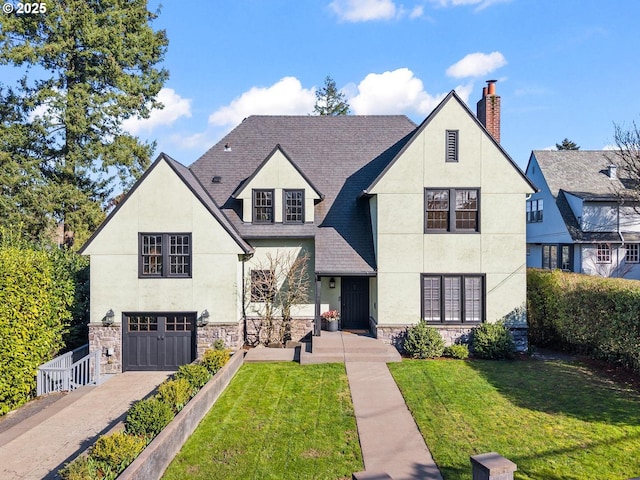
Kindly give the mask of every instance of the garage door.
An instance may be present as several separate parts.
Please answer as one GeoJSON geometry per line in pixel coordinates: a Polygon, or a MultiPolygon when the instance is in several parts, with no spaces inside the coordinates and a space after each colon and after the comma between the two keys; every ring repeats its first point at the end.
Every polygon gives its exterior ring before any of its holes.
{"type": "Polygon", "coordinates": [[[123,370],[175,370],[181,365],[190,363],[195,360],[196,350],[196,313],[172,313],[124,313],[123,318],[123,370]]]}

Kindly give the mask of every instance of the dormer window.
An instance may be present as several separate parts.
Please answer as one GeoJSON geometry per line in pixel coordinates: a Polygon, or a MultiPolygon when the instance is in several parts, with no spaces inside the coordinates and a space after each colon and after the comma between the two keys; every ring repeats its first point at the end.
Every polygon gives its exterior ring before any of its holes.
{"type": "Polygon", "coordinates": [[[304,190],[283,190],[283,202],[284,208],[283,217],[284,223],[304,223],[304,190]]]}
{"type": "Polygon", "coordinates": [[[274,223],[274,189],[266,190],[259,190],[255,189],[253,192],[253,223],[274,223]]]}

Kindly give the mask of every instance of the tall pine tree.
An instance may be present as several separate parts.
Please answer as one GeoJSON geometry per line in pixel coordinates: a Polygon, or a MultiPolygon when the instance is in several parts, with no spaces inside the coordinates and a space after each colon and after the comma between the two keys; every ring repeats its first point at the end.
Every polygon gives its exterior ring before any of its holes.
{"type": "Polygon", "coordinates": [[[63,224],[65,233],[74,237],[79,245],[99,224],[104,217],[103,208],[117,180],[126,189],[149,165],[155,144],[143,142],[121,130],[123,120],[133,117],[147,118],[151,109],[162,107],[155,99],[169,73],[157,65],[163,60],[168,42],[164,31],[155,31],[150,24],[157,15],[147,10],[147,0],[51,0],[46,2],[46,12],[26,15],[8,14],[0,15],[0,64],[20,68],[24,75],[16,84],[1,90],[0,128],[6,137],[0,142],[0,176],[8,178],[11,188],[1,190],[0,214],[13,206],[16,212],[24,212],[23,224],[31,236],[37,237],[45,233],[43,224],[63,224]],[[39,192],[40,201],[33,206],[27,191],[39,192]],[[18,173],[27,175],[27,179],[17,180],[18,173]],[[41,215],[40,223],[32,220],[41,215]]]}
{"type": "Polygon", "coordinates": [[[572,141],[567,138],[565,138],[560,144],[556,143],[556,146],[557,150],[579,150],[580,148],[576,143],[572,141]]]}
{"type": "Polygon", "coordinates": [[[327,76],[323,87],[316,91],[316,102],[314,106],[314,113],[320,115],[327,115],[331,116],[344,115],[348,115],[350,107],[344,94],[337,89],[335,82],[330,76],[327,76]]]}

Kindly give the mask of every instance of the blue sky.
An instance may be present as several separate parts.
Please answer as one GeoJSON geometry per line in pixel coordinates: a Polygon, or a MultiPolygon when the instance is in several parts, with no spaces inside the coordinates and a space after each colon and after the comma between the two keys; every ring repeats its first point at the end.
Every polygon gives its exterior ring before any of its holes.
{"type": "MultiPolygon", "coordinates": [[[[640,34],[637,29],[640,2],[627,0],[323,0],[164,0],[161,12],[153,27],[166,29],[170,43],[164,64],[171,74],[160,97],[167,107],[146,121],[130,120],[125,127],[142,138],[158,140],[157,154],[163,151],[188,166],[249,114],[310,114],[315,102],[315,91],[329,74],[347,97],[354,114],[405,114],[419,124],[451,89],[455,89],[474,112],[486,79],[498,79],[497,92],[502,98],[502,146],[522,168],[526,165],[531,150],[549,148],[567,137],[585,149],[602,149],[613,143],[613,122],[625,125],[640,119],[640,34]]],[[[160,2],[151,0],[151,10],[160,2]]]]}

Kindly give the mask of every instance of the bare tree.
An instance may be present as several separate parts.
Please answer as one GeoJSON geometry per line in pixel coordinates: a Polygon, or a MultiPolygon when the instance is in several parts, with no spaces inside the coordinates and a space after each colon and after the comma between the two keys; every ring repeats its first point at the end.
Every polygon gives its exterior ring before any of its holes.
{"type": "Polygon", "coordinates": [[[612,164],[617,166],[617,174],[624,188],[616,193],[621,204],[623,203],[633,207],[636,213],[640,213],[640,130],[635,121],[630,129],[625,129],[620,125],[614,124],[615,131],[614,136],[616,147],[611,154],[607,155],[607,160],[612,164]]]}
{"type": "Polygon", "coordinates": [[[257,318],[253,316],[249,319],[253,324],[255,332],[250,343],[254,345],[261,343],[267,345],[275,343],[283,344],[291,338],[291,326],[295,307],[308,301],[310,290],[309,278],[307,268],[310,257],[309,252],[303,251],[298,254],[291,252],[278,252],[275,256],[267,254],[264,261],[255,263],[247,280],[245,303],[245,310],[256,314],[257,318]]]}

